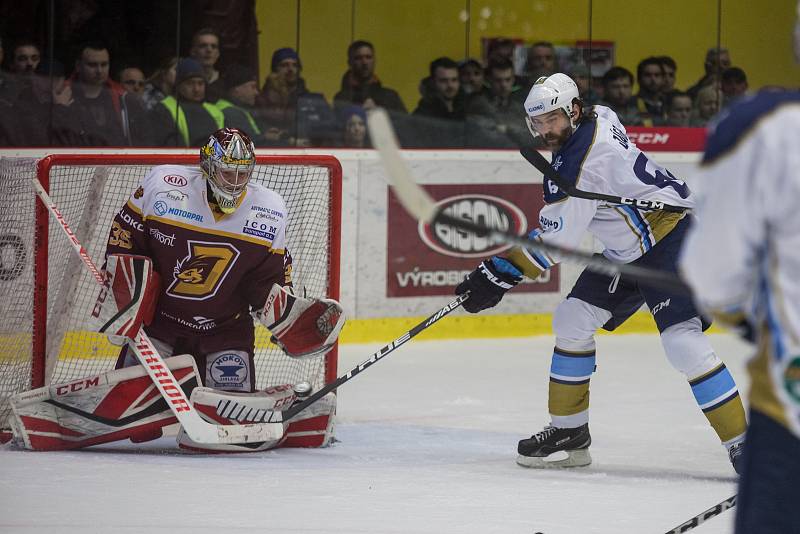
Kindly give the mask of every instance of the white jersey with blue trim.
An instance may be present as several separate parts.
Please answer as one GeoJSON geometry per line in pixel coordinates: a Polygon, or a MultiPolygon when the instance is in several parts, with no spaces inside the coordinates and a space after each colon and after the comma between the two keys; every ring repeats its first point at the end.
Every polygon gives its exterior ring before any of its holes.
{"type": "Polygon", "coordinates": [[[746,317],[759,331],[758,352],[749,366],[752,377],[751,406],[780,422],[800,437],[800,211],[797,206],[800,195],[800,151],[796,148],[800,135],[800,92],[760,93],[744,100],[720,116],[712,127],[697,184],[698,220],[687,238],[681,260],[681,269],[701,305],[723,318],[746,317]]]}
{"type": "MultiPolygon", "coordinates": [[[[663,167],[649,159],[628,137],[616,114],[606,106],[594,106],[597,119],[582,122],[561,149],[553,154],[552,167],[568,182],[585,191],[638,199],[660,201],[670,204],[693,207],[694,201],[688,186],[663,167]]],[[[539,227],[530,234],[550,244],[575,249],[588,229],[605,247],[603,254],[612,261],[626,263],[637,260],[673,229],[684,214],[640,210],[634,207],[600,201],[570,197],[545,176],[544,185],[545,205],[540,212],[539,227]]],[[[526,250],[525,254],[534,265],[543,270],[548,268],[558,261],[557,255],[550,256],[526,250]]]]}

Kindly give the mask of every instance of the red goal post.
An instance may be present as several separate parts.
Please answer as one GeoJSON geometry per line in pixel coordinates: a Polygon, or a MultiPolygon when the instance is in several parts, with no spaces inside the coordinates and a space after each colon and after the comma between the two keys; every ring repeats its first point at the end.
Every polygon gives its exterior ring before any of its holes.
{"type": "MultiPolygon", "coordinates": [[[[68,154],[48,156],[40,160],[0,159],[0,181],[7,185],[8,199],[0,205],[0,249],[0,295],[7,313],[0,330],[0,429],[6,428],[11,395],[51,383],[61,383],[111,370],[119,350],[99,334],[89,312],[98,293],[94,282],[56,224],[50,224],[49,211],[37,200],[30,179],[36,175],[94,261],[100,264],[113,217],[152,166],[167,164],[198,166],[197,155],[146,154],[68,154]]],[[[295,287],[306,290],[309,296],[339,298],[340,238],[342,172],[340,163],[334,156],[289,155],[258,156],[252,180],[282,194],[288,209],[287,247],[294,260],[293,276],[295,287]]],[[[305,360],[290,359],[269,342],[269,332],[260,325],[256,327],[256,383],[258,388],[307,380],[317,388],[337,378],[337,348],[320,358],[305,360]]]]}

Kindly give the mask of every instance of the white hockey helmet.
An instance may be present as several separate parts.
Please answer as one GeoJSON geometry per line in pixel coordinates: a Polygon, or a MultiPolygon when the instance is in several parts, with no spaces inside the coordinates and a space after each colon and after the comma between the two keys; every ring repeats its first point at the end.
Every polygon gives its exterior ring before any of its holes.
{"type": "Polygon", "coordinates": [[[238,199],[247,186],[255,166],[255,150],[253,142],[245,132],[236,128],[226,127],[213,132],[207,142],[200,150],[201,162],[201,167],[206,173],[209,186],[221,210],[225,213],[232,213],[236,208],[238,199]]]}
{"type": "Polygon", "coordinates": [[[572,118],[573,104],[576,99],[580,100],[578,87],[570,77],[562,73],[556,73],[549,76],[537,79],[529,92],[524,104],[528,125],[533,135],[537,136],[532,127],[531,118],[562,108],[570,120],[571,126],[576,128],[572,118]]]}

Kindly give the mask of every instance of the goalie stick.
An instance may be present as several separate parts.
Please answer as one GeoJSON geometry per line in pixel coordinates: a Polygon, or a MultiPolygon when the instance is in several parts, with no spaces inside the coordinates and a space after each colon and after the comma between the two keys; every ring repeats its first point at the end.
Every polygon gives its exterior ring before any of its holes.
{"type": "Polygon", "coordinates": [[[693,517],[685,522],[666,532],[665,534],[677,534],[686,532],[700,525],[706,521],[718,515],[727,510],[732,508],[736,505],[737,495],[732,496],[709,509],[693,517]]]}
{"type": "MultiPolygon", "coordinates": [[[[158,352],[141,328],[135,339],[128,344],[179,422],[191,439],[198,443],[241,443],[260,442],[281,439],[284,431],[282,424],[267,423],[235,425],[214,425],[203,420],[193,406],[158,352]]],[[[36,192],[43,204],[59,223],[62,229],[69,239],[73,248],[99,284],[105,287],[106,279],[90,258],[87,252],[69,226],[60,211],[46,192],[36,177],[31,180],[36,192]]]]}
{"type": "MultiPolygon", "coordinates": [[[[354,377],[389,354],[457,308],[468,298],[469,293],[464,293],[396,339],[375,352],[366,360],[300,402],[293,405],[284,411],[269,411],[260,415],[258,420],[273,422],[281,422],[289,420],[326,395],[354,377]]],[[[242,406],[246,405],[246,402],[239,403],[234,397],[220,402],[217,406],[217,413],[221,415],[235,413],[242,406]]]]}
{"type": "Polygon", "coordinates": [[[687,207],[667,204],[661,201],[649,200],[640,200],[632,198],[616,196],[581,190],[568,183],[537,150],[527,147],[520,149],[520,153],[525,159],[569,196],[578,198],[594,200],[601,200],[616,204],[626,205],[645,210],[660,210],[669,212],[682,213],[691,209],[687,207]]]}
{"type": "Polygon", "coordinates": [[[467,231],[484,235],[491,239],[516,245],[526,248],[559,255],[563,259],[583,264],[594,271],[612,276],[623,275],[642,284],[682,294],[691,294],[689,287],[672,273],[644,268],[636,265],[611,262],[604,258],[551,244],[450,215],[441,209],[422,187],[416,183],[400,153],[397,140],[386,111],[380,108],[376,108],[368,113],[368,128],[373,146],[377,149],[392,183],[395,192],[403,207],[415,218],[431,224],[436,223],[449,225],[467,231]]]}

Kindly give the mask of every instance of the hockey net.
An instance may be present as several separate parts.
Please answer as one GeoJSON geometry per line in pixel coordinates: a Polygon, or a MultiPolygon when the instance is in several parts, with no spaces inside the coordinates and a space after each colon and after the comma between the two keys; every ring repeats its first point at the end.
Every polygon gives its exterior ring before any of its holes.
{"type": "MultiPolygon", "coordinates": [[[[52,155],[41,160],[0,158],[0,299],[3,317],[0,326],[0,429],[6,428],[11,395],[51,383],[62,383],[112,370],[120,350],[102,336],[90,316],[98,291],[95,280],[77,256],[58,224],[49,221],[49,212],[37,199],[31,180],[36,175],[94,262],[101,265],[112,219],[153,165],[168,164],[197,165],[197,156],[169,155],[52,155]]],[[[341,199],[341,166],[333,156],[258,156],[252,180],[282,194],[288,209],[287,246],[293,258],[294,287],[305,290],[309,296],[339,298],[339,267],[341,199]]],[[[309,380],[316,389],[337,378],[337,348],[324,356],[308,360],[291,359],[269,342],[269,331],[256,325],[256,384],[258,388],[309,380]]]]}

